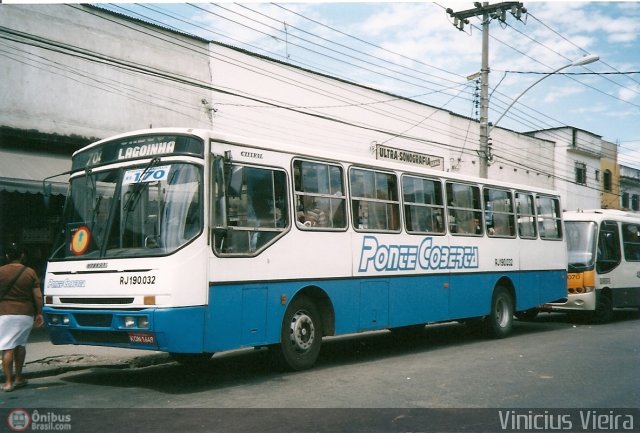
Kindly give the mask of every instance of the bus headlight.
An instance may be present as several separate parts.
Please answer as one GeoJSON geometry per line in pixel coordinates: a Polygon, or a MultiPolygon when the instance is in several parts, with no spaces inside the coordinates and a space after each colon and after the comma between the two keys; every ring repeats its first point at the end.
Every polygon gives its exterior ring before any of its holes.
{"type": "Polygon", "coordinates": [[[149,321],[147,316],[140,316],[138,320],[138,327],[144,329],[148,329],[149,327],[149,321]]]}
{"type": "Polygon", "coordinates": [[[135,329],[149,329],[149,320],[148,316],[144,315],[145,316],[124,316],[122,319],[122,323],[124,328],[135,329]]]}
{"type": "Polygon", "coordinates": [[[48,318],[49,324],[54,325],[65,325],[65,326],[69,325],[70,321],[69,316],[65,314],[50,314],[48,318]]]}
{"type": "Polygon", "coordinates": [[[592,286],[581,286],[577,287],[572,287],[567,290],[571,294],[583,294],[593,292],[596,288],[592,286]]]}

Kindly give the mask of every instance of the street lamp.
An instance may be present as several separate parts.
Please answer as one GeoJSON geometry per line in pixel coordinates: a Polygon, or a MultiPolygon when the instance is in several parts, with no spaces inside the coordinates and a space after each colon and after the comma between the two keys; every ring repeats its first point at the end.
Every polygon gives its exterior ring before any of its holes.
{"type": "Polygon", "coordinates": [[[570,67],[577,66],[583,66],[595,62],[599,60],[599,56],[595,55],[586,55],[581,58],[571,63],[561,67],[555,70],[544,75],[528,87],[514,99],[511,103],[498,119],[489,127],[489,133],[506,114],[517,101],[529,90],[540,82],[546,78],[563,70],[570,67]]]}
{"type": "MultiPolygon", "coordinates": [[[[507,108],[493,124],[489,128],[487,117],[489,116],[481,116],[480,135],[480,145],[479,154],[481,155],[480,162],[480,176],[486,178],[488,177],[487,169],[489,160],[491,157],[489,146],[489,135],[491,131],[506,114],[517,101],[528,91],[533,87],[546,78],[559,72],[569,67],[586,65],[595,62],[599,60],[599,56],[595,55],[587,55],[573,62],[559,68],[544,75],[528,87],[515,98],[507,108]],[[488,123],[483,125],[483,120],[488,123]]],[[[487,107],[481,107],[486,113],[488,110],[488,100],[486,103],[487,107]]],[[[483,99],[487,100],[488,98],[483,99]]]]}

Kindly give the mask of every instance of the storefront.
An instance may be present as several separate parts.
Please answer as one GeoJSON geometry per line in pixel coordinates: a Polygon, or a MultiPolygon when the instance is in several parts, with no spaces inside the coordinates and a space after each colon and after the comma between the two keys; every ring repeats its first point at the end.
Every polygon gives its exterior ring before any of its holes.
{"type": "MultiPolygon", "coordinates": [[[[26,247],[29,253],[28,264],[40,273],[44,271],[45,262],[56,236],[68,185],[68,175],[56,176],[69,170],[71,163],[70,156],[50,154],[40,151],[29,151],[0,148],[0,249],[12,242],[17,242],[26,247]]],[[[0,264],[4,262],[4,254],[2,254],[0,264]]]]}

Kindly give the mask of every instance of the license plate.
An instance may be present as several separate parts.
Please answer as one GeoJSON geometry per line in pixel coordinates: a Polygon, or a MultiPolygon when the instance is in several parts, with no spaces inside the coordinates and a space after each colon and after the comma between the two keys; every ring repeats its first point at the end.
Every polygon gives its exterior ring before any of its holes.
{"type": "Polygon", "coordinates": [[[129,333],[129,339],[132,344],[143,344],[148,345],[155,344],[155,338],[154,334],[148,333],[129,333]]]}

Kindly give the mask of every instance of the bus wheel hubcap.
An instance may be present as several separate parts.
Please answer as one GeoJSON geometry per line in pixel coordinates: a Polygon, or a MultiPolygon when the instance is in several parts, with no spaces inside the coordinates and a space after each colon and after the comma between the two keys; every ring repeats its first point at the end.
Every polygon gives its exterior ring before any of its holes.
{"type": "Polygon", "coordinates": [[[291,332],[290,336],[291,342],[295,349],[299,351],[307,351],[312,345],[315,338],[315,328],[312,320],[304,311],[299,311],[292,317],[291,326],[291,332]]]}
{"type": "Polygon", "coordinates": [[[507,325],[510,311],[508,304],[505,299],[499,298],[496,304],[496,320],[499,326],[503,327],[507,325]]]}

